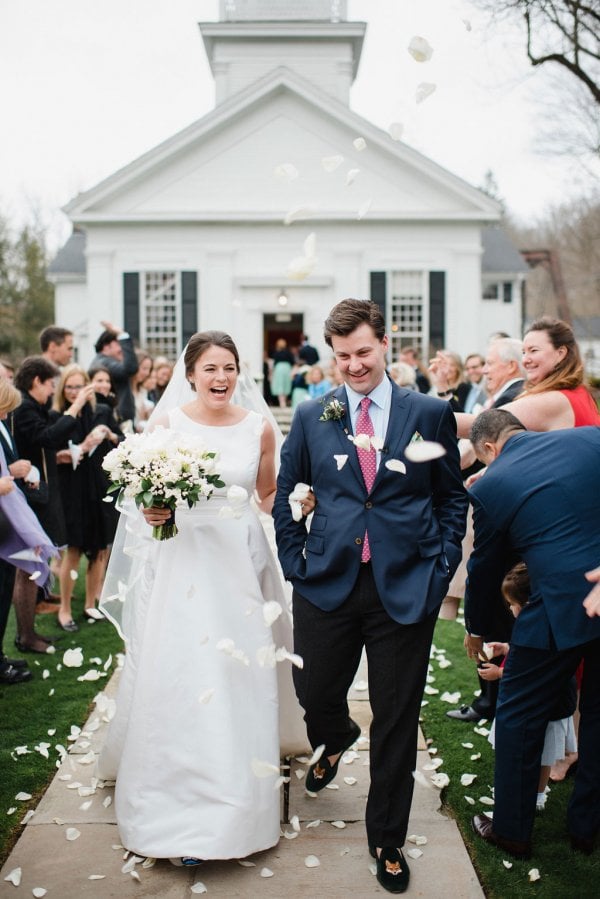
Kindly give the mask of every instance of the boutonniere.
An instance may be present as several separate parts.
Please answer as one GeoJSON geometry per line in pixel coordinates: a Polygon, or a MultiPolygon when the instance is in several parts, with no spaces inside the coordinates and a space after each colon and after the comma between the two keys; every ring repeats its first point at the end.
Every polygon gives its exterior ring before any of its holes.
{"type": "Polygon", "coordinates": [[[345,405],[336,398],[332,398],[329,402],[325,403],[322,399],[323,410],[319,420],[322,421],[338,421],[343,419],[346,414],[346,410],[345,405]]]}

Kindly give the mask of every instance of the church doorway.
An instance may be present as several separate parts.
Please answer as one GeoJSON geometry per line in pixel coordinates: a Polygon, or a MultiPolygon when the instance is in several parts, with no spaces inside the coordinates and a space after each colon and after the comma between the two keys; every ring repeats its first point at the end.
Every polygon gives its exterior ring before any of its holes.
{"type": "Polygon", "coordinates": [[[263,348],[268,357],[272,356],[277,340],[282,339],[286,340],[288,348],[295,352],[302,342],[303,328],[303,315],[284,312],[273,314],[263,314],[263,348]]]}

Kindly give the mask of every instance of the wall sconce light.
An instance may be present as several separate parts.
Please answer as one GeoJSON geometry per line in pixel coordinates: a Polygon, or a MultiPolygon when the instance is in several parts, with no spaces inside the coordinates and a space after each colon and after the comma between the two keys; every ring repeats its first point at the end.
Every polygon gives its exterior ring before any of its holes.
{"type": "Polygon", "coordinates": [[[277,298],[278,305],[281,307],[286,307],[288,303],[288,297],[284,289],[281,289],[277,298]]]}

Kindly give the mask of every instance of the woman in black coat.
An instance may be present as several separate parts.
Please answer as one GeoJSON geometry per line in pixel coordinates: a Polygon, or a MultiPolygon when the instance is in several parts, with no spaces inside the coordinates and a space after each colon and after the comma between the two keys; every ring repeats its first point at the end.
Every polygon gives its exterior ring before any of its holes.
{"type": "Polygon", "coordinates": [[[78,411],[75,428],[69,439],[64,441],[57,454],[58,479],[65,519],[67,547],[63,555],[60,574],[61,607],[58,613],[59,626],[72,632],[78,628],[72,617],[71,604],[74,582],[73,572],[77,573],[81,554],[85,554],[88,559],[84,615],[90,619],[103,618],[94,606],[101,589],[108,547],[113,535],[109,530],[103,502],[106,491],[106,481],[101,470],[101,456],[95,457],[99,447],[108,442],[113,445],[119,441],[119,434],[111,432],[112,410],[107,405],[96,402],[95,389],[86,373],[80,366],[73,364],[63,369],[53,402],[52,420],[59,420],[76,396],[85,396],[86,400],[78,411]]]}
{"type": "MultiPolygon", "coordinates": [[[[65,525],[57,474],[56,452],[74,433],[78,414],[86,400],[86,395],[77,396],[62,415],[51,420],[49,404],[55,390],[55,380],[59,374],[58,369],[44,357],[33,356],[25,359],[16,374],[15,385],[22,393],[22,401],[13,414],[13,434],[19,456],[30,460],[39,472],[39,487],[24,485],[24,492],[43,529],[57,546],[62,546],[66,539],[65,525]]],[[[34,631],[37,585],[20,569],[16,575],[13,602],[16,611],[18,630],[16,644],[19,650],[46,653],[49,641],[34,631]]]]}

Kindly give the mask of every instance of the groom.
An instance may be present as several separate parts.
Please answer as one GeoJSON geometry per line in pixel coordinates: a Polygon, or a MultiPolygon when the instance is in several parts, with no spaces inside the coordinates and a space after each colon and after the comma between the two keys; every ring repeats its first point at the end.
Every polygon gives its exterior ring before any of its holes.
{"type": "Polygon", "coordinates": [[[340,755],[357,740],[361,729],[350,719],[347,698],[364,646],[367,652],[372,720],[370,739],[370,788],[366,814],[368,845],[377,862],[377,879],[390,892],[404,892],[410,875],[401,849],[405,840],[413,789],[419,713],[437,612],[460,558],[468,502],[461,478],[454,417],[447,402],[397,387],[386,375],[387,335],[379,307],[370,301],[346,299],[336,305],[325,322],[324,337],[334,354],[345,384],[321,401],[307,401],[297,408],[289,435],[283,446],[277,494],[273,511],[280,559],[285,577],[293,583],[295,650],[304,658],[304,669],[294,669],[295,684],[312,746],[326,745],[320,760],[309,769],[305,787],[317,793],[336,776],[340,755]],[[317,503],[308,534],[304,521],[294,522],[287,499],[298,481],[312,485],[317,503]],[[417,464],[403,456],[410,442],[435,441],[445,449],[444,456],[417,464]],[[360,433],[364,437],[354,445],[349,438],[360,433]],[[373,437],[375,448],[364,436],[373,437]]]}

